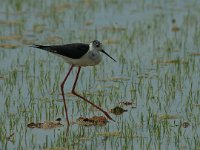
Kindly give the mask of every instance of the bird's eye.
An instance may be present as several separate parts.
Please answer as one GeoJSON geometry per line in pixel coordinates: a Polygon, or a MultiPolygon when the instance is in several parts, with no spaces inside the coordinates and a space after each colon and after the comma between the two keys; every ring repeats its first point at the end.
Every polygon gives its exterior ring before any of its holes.
{"type": "Polygon", "coordinates": [[[101,47],[99,46],[101,45],[99,41],[95,40],[94,42],[93,40],[93,44],[97,47],[101,47]]]}
{"type": "Polygon", "coordinates": [[[96,47],[100,47],[100,46],[99,42],[97,45],[96,43],[96,47]]]}

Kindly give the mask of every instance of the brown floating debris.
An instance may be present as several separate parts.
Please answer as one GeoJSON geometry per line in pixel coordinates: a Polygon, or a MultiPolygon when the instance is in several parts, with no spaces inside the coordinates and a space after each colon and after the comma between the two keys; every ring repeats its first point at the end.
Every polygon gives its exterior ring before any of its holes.
{"type": "Polygon", "coordinates": [[[5,25],[21,25],[22,24],[22,20],[0,20],[0,24],[5,25]]]}
{"type": "Polygon", "coordinates": [[[179,119],[181,117],[177,115],[164,114],[157,117],[161,120],[166,120],[175,119],[179,119]]]}
{"type": "Polygon", "coordinates": [[[180,28],[178,26],[174,25],[173,25],[171,30],[174,32],[176,32],[180,31],[180,28]]]}
{"type": "Polygon", "coordinates": [[[45,29],[46,25],[44,24],[37,24],[33,25],[32,29],[33,27],[33,32],[40,33],[42,33],[45,29]]]}
{"type": "Polygon", "coordinates": [[[93,24],[93,22],[91,21],[85,21],[84,24],[85,26],[89,26],[93,24]]]}
{"type": "Polygon", "coordinates": [[[198,52],[193,52],[195,53],[191,53],[191,56],[200,56],[200,53],[198,52]]]}
{"type": "Polygon", "coordinates": [[[18,41],[22,39],[22,36],[20,35],[12,35],[8,36],[0,36],[0,40],[14,40],[18,41]]]}
{"type": "Polygon", "coordinates": [[[45,44],[46,42],[49,43],[58,43],[62,41],[62,37],[58,36],[48,36],[45,40],[45,44]]]}
{"type": "Polygon", "coordinates": [[[116,106],[116,107],[110,110],[110,112],[116,115],[119,115],[124,114],[122,113],[129,111],[127,110],[126,110],[118,106],[116,106]]]}
{"type": "Polygon", "coordinates": [[[94,116],[90,118],[84,117],[79,117],[76,122],[77,122],[77,124],[84,126],[104,126],[108,123],[108,119],[107,121],[106,117],[102,116],[94,116]]]}
{"type": "Polygon", "coordinates": [[[135,105],[137,104],[131,101],[127,101],[125,100],[118,103],[120,104],[118,105],[123,106],[131,106],[132,108],[136,108],[137,106],[135,105]]]}
{"type": "Polygon", "coordinates": [[[158,60],[156,59],[152,61],[154,62],[152,63],[157,64],[181,64],[188,63],[186,62],[188,61],[179,59],[169,60],[158,60]]]}
{"type": "Polygon", "coordinates": [[[186,128],[190,126],[190,123],[185,121],[186,122],[181,122],[178,124],[175,123],[175,121],[174,121],[174,125],[175,127],[179,127],[186,128]]]}
{"type": "Polygon", "coordinates": [[[109,44],[116,44],[120,43],[119,40],[109,39],[105,40],[104,39],[104,43],[109,44]]]}
{"type": "Polygon", "coordinates": [[[126,101],[123,101],[119,102],[119,104],[126,105],[127,106],[128,105],[132,105],[134,103],[132,102],[126,101]]]}
{"type": "Polygon", "coordinates": [[[14,49],[19,47],[19,45],[9,44],[0,44],[0,48],[3,48],[14,49]]]}
{"type": "Polygon", "coordinates": [[[61,118],[57,118],[59,119],[56,119],[56,121],[46,121],[43,123],[36,123],[32,122],[27,125],[27,127],[31,128],[35,128],[50,129],[55,128],[63,126],[60,122],[61,120],[61,118]]]}
{"type": "Polygon", "coordinates": [[[181,127],[186,128],[190,126],[191,125],[187,122],[183,122],[181,125],[181,127]]]}

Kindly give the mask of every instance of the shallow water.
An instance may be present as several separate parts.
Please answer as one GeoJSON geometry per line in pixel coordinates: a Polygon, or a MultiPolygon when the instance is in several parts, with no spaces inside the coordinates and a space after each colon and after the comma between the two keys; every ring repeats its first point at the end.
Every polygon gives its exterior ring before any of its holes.
{"type": "MultiPolygon", "coordinates": [[[[200,21],[199,13],[200,9],[199,1],[195,0],[191,1],[136,1],[127,0],[123,1],[93,1],[89,0],[73,1],[49,1],[22,0],[12,1],[1,1],[0,12],[0,88],[0,145],[1,149],[103,149],[197,149],[200,145],[199,132],[199,100],[200,94],[199,69],[199,45],[200,21]],[[84,42],[88,43],[95,39],[102,41],[107,52],[116,59],[117,63],[105,56],[100,65],[93,67],[87,67],[81,70],[80,77],[77,87],[77,91],[106,110],[110,110],[119,105],[122,100],[135,102],[136,107],[126,107],[128,111],[120,115],[110,114],[117,122],[110,121],[105,127],[84,127],[77,124],[72,125],[67,130],[60,88],[60,84],[70,67],[61,58],[46,52],[28,46],[32,44],[63,44],[75,42],[84,42]],[[62,123],[66,126],[54,129],[31,129],[26,126],[31,122],[43,122],[47,120],[54,120],[62,117],[62,123]],[[190,123],[187,127],[182,126],[184,122],[190,123]]],[[[78,98],[67,94],[71,90],[76,72],[76,67],[65,85],[66,97],[68,105],[70,121],[74,121],[81,116],[86,117],[91,117],[95,115],[103,115],[78,98]]]]}

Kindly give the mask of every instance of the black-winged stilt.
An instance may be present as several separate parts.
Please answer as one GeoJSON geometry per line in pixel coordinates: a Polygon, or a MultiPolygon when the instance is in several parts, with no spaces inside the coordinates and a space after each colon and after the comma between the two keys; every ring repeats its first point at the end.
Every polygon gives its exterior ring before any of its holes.
{"type": "Polygon", "coordinates": [[[92,102],[88,100],[82,96],[77,93],[76,93],[75,89],[79,75],[81,68],[81,67],[90,66],[94,66],[100,63],[102,59],[102,57],[100,53],[101,52],[108,56],[109,57],[113,60],[116,61],[116,60],[103,50],[103,45],[97,40],[95,40],[90,43],[91,44],[79,43],[75,43],[63,45],[53,45],[49,46],[37,45],[32,45],[31,47],[42,49],[55,54],[64,58],[64,59],[67,63],[71,64],[71,66],[61,85],[61,89],[64,105],[66,115],[66,119],[69,126],[69,121],[68,116],[66,103],[65,99],[64,92],[63,88],[66,81],[73,68],[73,67],[77,66],[78,67],[78,71],[72,88],[72,93],[85,101],[89,103],[104,113],[109,119],[114,121],[107,112],[103,110],[103,109],[92,102]]]}

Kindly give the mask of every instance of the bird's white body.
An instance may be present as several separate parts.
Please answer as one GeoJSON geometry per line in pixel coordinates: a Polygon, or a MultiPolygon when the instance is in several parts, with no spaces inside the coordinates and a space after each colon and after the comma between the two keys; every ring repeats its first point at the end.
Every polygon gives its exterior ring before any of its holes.
{"type": "Polygon", "coordinates": [[[100,63],[102,59],[102,57],[100,53],[99,52],[91,51],[85,54],[85,55],[78,59],[73,59],[68,57],[62,56],[61,56],[67,63],[72,64],[75,66],[84,66],[82,67],[89,66],[94,66],[100,63]]]}
{"type": "Polygon", "coordinates": [[[94,49],[90,49],[87,53],[80,58],[78,59],[73,59],[65,56],[59,55],[60,56],[64,59],[67,63],[72,64],[75,66],[84,66],[82,67],[89,66],[94,66],[100,63],[102,59],[102,57],[99,51],[99,50],[94,49]]]}

